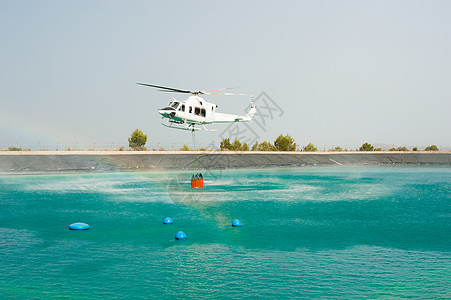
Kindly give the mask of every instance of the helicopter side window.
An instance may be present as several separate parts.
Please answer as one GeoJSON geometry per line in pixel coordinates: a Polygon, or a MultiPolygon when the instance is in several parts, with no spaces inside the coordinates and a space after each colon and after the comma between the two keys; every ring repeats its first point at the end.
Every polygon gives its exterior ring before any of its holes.
{"type": "Polygon", "coordinates": [[[196,107],[195,106],[194,114],[196,115],[200,115],[200,108],[196,107]]]}
{"type": "Polygon", "coordinates": [[[185,106],[183,103],[180,108],[180,109],[183,113],[185,110],[185,106]]]}
{"type": "Polygon", "coordinates": [[[204,117],[206,116],[206,110],[205,109],[201,109],[201,116],[204,117]]]}
{"type": "Polygon", "coordinates": [[[189,113],[192,113],[192,108],[193,107],[189,106],[189,113]]]}

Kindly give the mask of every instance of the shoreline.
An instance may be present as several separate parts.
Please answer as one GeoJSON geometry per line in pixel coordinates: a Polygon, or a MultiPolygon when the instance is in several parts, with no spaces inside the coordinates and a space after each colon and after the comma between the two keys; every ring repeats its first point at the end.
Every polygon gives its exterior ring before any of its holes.
{"type": "Polygon", "coordinates": [[[451,155],[451,151],[357,151],[353,150],[343,151],[318,151],[314,152],[292,151],[241,151],[219,150],[210,150],[196,151],[192,150],[186,151],[178,150],[150,151],[152,150],[144,151],[140,151],[128,150],[124,151],[114,150],[64,150],[60,151],[50,150],[24,150],[18,151],[0,150],[0,156],[5,155],[143,155],[166,154],[174,155],[175,154],[216,154],[233,155],[237,154],[250,155],[254,154],[265,155],[277,154],[294,155],[320,155],[343,154],[347,155],[356,154],[372,154],[376,155],[381,154],[404,154],[408,155],[423,154],[451,155]]]}
{"type": "Polygon", "coordinates": [[[0,175],[86,173],[141,172],[164,171],[181,171],[197,169],[201,171],[208,170],[243,169],[260,169],[298,167],[331,166],[411,165],[420,166],[451,166],[451,152],[433,152],[429,151],[413,152],[396,152],[392,151],[370,152],[272,152],[246,151],[146,151],[0,151],[0,175]]]}

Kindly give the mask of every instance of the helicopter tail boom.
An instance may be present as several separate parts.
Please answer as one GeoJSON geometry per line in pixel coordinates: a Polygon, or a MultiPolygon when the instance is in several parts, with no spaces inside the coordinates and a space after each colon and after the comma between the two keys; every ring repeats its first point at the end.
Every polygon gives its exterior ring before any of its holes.
{"type": "Polygon", "coordinates": [[[248,122],[252,121],[255,115],[256,111],[256,107],[254,103],[254,99],[252,95],[251,100],[251,104],[249,112],[245,115],[244,116],[240,115],[236,115],[220,113],[215,113],[215,120],[211,123],[220,123],[241,122],[248,122]]]}

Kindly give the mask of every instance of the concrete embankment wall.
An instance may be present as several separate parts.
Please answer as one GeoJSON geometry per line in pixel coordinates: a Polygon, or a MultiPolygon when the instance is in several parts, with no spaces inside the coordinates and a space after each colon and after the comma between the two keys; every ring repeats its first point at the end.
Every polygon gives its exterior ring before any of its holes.
{"type": "Polygon", "coordinates": [[[105,172],[138,171],[194,170],[197,156],[198,170],[249,168],[266,168],[289,167],[318,166],[383,165],[432,165],[451,166],[451,152],[410,152],[406,153],[396,152],[350,152],[314,153],[292,152],[231,152],[211,151],[194,153],[181,151],[161,152],[133,152],[129,151],[123,152],[90,151],[66,152],[7,152],[0,152],[0,174],[37,174],[60,173],[82,173],[105,172]]]}

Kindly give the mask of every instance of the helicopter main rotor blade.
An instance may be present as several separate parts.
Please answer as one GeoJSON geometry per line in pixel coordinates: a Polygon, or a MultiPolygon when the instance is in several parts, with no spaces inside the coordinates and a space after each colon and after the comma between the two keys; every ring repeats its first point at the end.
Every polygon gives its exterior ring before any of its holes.
{"type": "Polygon", "coordinates": [[[159,90],[157,91],[168,92],[187,93],[195,95],[203,94],[212,95],[234,95],[232,96],[239,95],[245,95],[247,94],[231,93],[213,93],[211,92],[224,90],[235,89],[233,88],[225,88],[213,90],[201,91],[194,91],[184,90],[167,87],[160,86],[143,83],[138,83],[136,84],[141,85],[156,88],[159,90]]]}
{"type": "Polygon", "coordinates": [[[172,88],[160,86],[148,84],[142,83],[138,83],[136,84],[146,86],[156,88],[162,89],[160,91],[170,92],[187,93],[192,93],[191,91],[183,90],[172,88]]]}
{"type": "Polygon", "coordinates": [[[223,88],[211,90],[206,90],[201,92],[213,92],[226,90],[235,89],[241,88],[239,87],[231,87],[229,88],[223,88]]]}
{"type": "Polygon", "coordinates": [[[213,93],[203,92],[203,94],[212,95],[226,95],[230,96],[243,95],[247,95],[247,94],[231,93],[213,93]]]}

